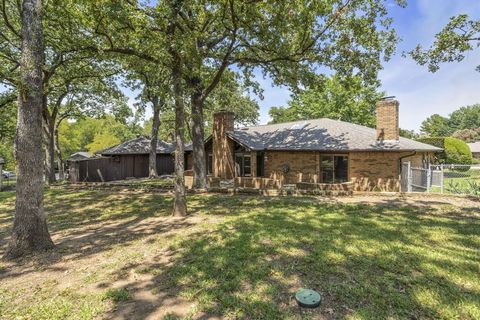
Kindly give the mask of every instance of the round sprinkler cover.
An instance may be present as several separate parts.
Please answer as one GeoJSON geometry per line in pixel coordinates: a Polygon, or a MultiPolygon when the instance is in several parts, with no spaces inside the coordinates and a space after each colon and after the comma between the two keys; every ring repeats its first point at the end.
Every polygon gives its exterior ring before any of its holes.
{"type": "Polygon", "coordinates": [[[319,306],[321,302],[321,297],[319,293],[313,290],[309,289],[301,289],[296,292],[295,297],[296,300],[299,306],[307,308],[315,308],[319,306]]]}

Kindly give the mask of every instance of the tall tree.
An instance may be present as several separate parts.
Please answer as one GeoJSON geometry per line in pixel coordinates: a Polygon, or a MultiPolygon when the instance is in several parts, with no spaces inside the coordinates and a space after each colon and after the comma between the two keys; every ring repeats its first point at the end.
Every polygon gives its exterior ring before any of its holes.
{"type": "Polygon", "coordinates": [[[123,123],[111,114],[106,114],[100,117],[92,117],[86,116],[82,113],[75,121],[63,121],[59,126],[59,147],[61,148],[62,156],[67,158],[72,154],[79,151],[87,151],[93,153],[126,141],[135,137],[140,133],[136,129],[136,124],[131,122],[127,123],[123,123]]]}
{"type": "MultiPolygon", "coordinates": [[[[425,49],[419,45],[408,54],[421,65],[428,65],[429,71],[434,72],[438,71],[441,63],[457,61],[458,62],[464,60],[466,53],[480,47],[480,20],[470,19],[467,14],[462,14],[457,16],[451,17],[449,22],[440,32],[435,35],[435,41],[429,48],[425,49]]],[[[476,69],[480,72],[480,64],[476,69]]]]}
{"type": "Polygon", "coordinates": [[[143,61],[137,57],[130,56],[123,59],[128,71],[128,75],[126,81],[127,84],[134,89],[141,89],[141,93],[137,98],[138,101],[137,106],[144,109],[151,106],[153,115],[149,134],[150,138],[149,165],[149,178],[154,178],[158,177],[156,160],[157,156],[157,147],[160,125],[160,115],[162,111],[165,112],[169,101],[171,97],[171,87],[168,76],[163,68],[159,68],[159,66],[148,61],[143,61]]]}
{"type": "MultiPolygon", "coordinates": [[[[226,1],[177,1],[158,1],[153,8],[135,1],[104,1],[95,8],[96,26],[90,34],[98,34],[104,39],[94,45],[103,47],[98,51],[133,55],[165,66],[169,70],[175,93],[178,116],[183,118],[184,110],[180,111],[178,105],[184,106],[183,97],[179,93],[190,95],[194,123],[192,133],[197,166],[195,175],[200,187],[206,185],[205,153],[203,151],[203,113],[200,109],[206,98],[217,86],[226,69],[242,71],[245,77],[250,78],[256,68],[273,77],[276,84],[288,84],[293,86],[308,79],[308,75],[322,67],[344,75],[357,73],[369,80],[374,80],[381,65],[381,58],[388,58],[394,49],[397,38],[387,13],[385,0],[373,1],[332,0],[324,2],[300,1],[251,2],[230,0],[226,1]]],[[[183,126],[183,121],[176,120],[177,124],[183,126]]],[[[406,1],[396,0],[402,6],[406,1]]],[[[177,129],[177,139],[182,131],[177,129]]],[[[183,147],[177,144],[177,151],[183,147]]],[[[177,174],[184,173],[182,168],[177,174]]]]}
{"type": "Polygon", "coordinates": [[[480,107],[479,103],[474,105],[462,107],[448,115],[448,117],[443,117],[437,114],[431,116],[422,122],[421,129],[422,132],[431,136],[451,136],[454,132],[459,130],[474,129],[480,128],[480,107]]]}
{"type": "Polygon", "coordinates": [[[85,115],[94,116],[101,116],[108,112],[112,113],[123,119],[132,114],[126,103],[126,98],[121,92],[116,84],[114,76],[118,71],[114,65],[98,62],[93,59],[84,57],[75,64],[68,64],[61,67],[56,71],[56,76],[51,79],[46,89],[47,90],[48,104],[43,108],[44,137],[46,153],[46,175],[51,183],[55,180],[54,167],[55,156],[57,157],[60,176],[63,180],[63,161],[58,139],[58,128],[62,121],[81,117],[85,115]]]}
{"type": "MultiPolygon", "coordinates": [[[[87,72],[96,71],[96,62],[102,55],[84,49],[83,44],[92,42],[91,37],[78,31],[82,24],[87,24],[86,20],[81,20],[79,10],[83,10],[70,1],[55,1],[45,1],[43,11],[44,47],[45,45],[42,82],[43,90],[43,114],[44,124],[43,140],[45,147],[45,174],[47,182],[53,182],[55,178],[54,166],[55,152],[54,130],[55,120],[51,118],[56,112],[50,108],[56,105],[57,97],[52,96],[56,86],[60,83],[82,78],[85,82],[87,78],[87,72]]],[[[0,1],[0,37],[2,41],[0,47],[0,83],[15,91],[19,92],[20,78],[19,74],[21,35],[19,31],[22,11],[19,1],[11,0],[0,1]]],[[[91,76],[98,77],[97,72],[91,76]]]]}
{"type": "MultiPolygon", "coordinates": [[[[237,74],[227,71],[221,81],[219,85],[205,101],[204,110],[204,124],[206,137],[211,133],[213,118],[213,114],[228,107],[229,110],[235,112],[235,122],[241,125],[251,125],[257,123],[259,115],[259,106],[257,102],[249,96],[249,87],[242,83],[240,78],[237,74]]],[[[175,118],[174,110],[168,106],[162,113],[162,127],[160,131],[160,137],[169,141],[174,131],[174,123],[173,119],[175,118]]],[[[190,129],[192,122],[191,108],[188,99],[185,102],[186,106],[185,111],[185,119],[187,132],[185,138],[187,142],[192,142],[192,132],[190,129]]],[[[144,132],[146,135],[150,135],[152,131],[152,118],[145,123],[144,132]]],[[[258,89],[255,93],[262,94],[258,89]]]]}
{"type": "Polygon", "coordinates": [[[456,130],[469,129],[473,129],[480,128],[480,104],[474,104],[476,105],[465,106],[458,109],[453,112],[449,115],[449,125],[452,129],[456,130]]]}
{"type": "MultiPolygon", "coordinates": [[[[295,85],[320,66],[332,69],[343,74],[358,72],[370,80],[376,78],[376,73],[380,66],[380,56],[388,57],[392,52],[396,39],[395,32],[391,29],[384,1],[339,1],[318,2],[302,1],[298,2],[284,1],[253,3],[231,0],[227,1],[175,1],[180,17],[176,23],[178,36],[175,40],[181,48],[182,62],[180,75],[190,95],[192,120],[192,132],[194,163],[194,187],[203,189],[206,185],[206,171],[204,145],[203,110],[205,101],[217,86],[225,71],[233,65],[242,70],[247,77],[251,77],[253,69],[258,68],[274,77],[275,82],[295,85]]],[[[159,25],[164,19],[169,5],[169,1],[158,1],[154,17],[159,25]]],[[[397,3],[404,4],[404,0],[397,3]]]]}
{"type": "Polygon", "coordinates": [[[43,166],[41,145],[42,129],[43,93],[42,68],[44,61],[44,54],[42,16],[42,0],[24,0],[22,4],[22,39],[20,71],[21,75],[19,88],[18,113],[16,136],[16,160],[17,164],[16,207],[12,235],[6,253],[6,257],[13,258],[32,252],[39,252],[51,249],[54,245],[49,234],[43,207],[43,166]]]}
{"type": "Polygon", "coordinates": [[[314,84],[303,90],[299,90],[288,103],[288,107],[274,107],[270,109],[269,113],[274,123],[299,120],[312,119],[324,117],[355,123],[372,127],[375,125],[375,103],[385,95],[379,88],[378,84],[373,84],[365,83],[362,78],[357,76],[342,78],[338,76],[327,77],[325,76],[317,76],[314,84]]]}
{"type": "Polygon", "coordinates": [[[168,5],[168,14],[169,16],[167,30],[168,39],[170,43],[168,51],[171,61],[171,74],[173,86],[173,91],[175,107],[175,129],[174,140],[176,145],[175,154],[175,195],[173,213],[174,216],[183,216],[187,215],[187,208],[184,172],[185,151],[184,146],[185,137],[184,130],[185,125],[184,106],[183,98],[184,96],[182,78],[182,62],[181,49],[177,40],[180,35],[178,33],[178,27],[180,16],[181,4],[182,0],[177,0],[168,5]]]}
{"type": "Polygon", "coordinates": [[[449,123],[448,118],[446,118],[437,114],[434,114],[422,122],[421,126],[420,131],[430,136],[437,137],[449,136],[452,132],[453,129],[449,127],[449,123]]]}

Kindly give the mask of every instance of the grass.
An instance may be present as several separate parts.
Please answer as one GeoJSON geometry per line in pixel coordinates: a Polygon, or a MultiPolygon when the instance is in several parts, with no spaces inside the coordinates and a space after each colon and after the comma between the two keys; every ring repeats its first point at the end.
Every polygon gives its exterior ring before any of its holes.
{"type": "Polygon", "coordinates": [[[109,289],[103,294],[102,299],[103,300],[111,299],[113,302],[117,302],[126,301],[130,299],[130,294],[126,289],[122,288],[123,289],[109,289]]]}
{"type": "MultiPolygon", "coordinates": [[[[198,195],[189,197],[190,218],[182,219],[168,217],[172,199],[155,193],[111,193],[103,191],[68,191],[57,189],[46,192],[46,208],[50,228],[58,249],[33,263],[4,264],[0,279],[0,318],[71,319],[90,319],[101,316],[108,318],[127,310],[142,318],[149,317],[161,319],[193,318],[202,314],[230,319],[312,319],[316,318],[385,319],[417,318],[422,319],[480,319],[480,214],[477,203],[455,199],[425,199],[415,202],[394,198],[353,199],[349,202],[322,201],[312,198],[264,198],[245,196],[218,196],[198,195]],[[311,310],[299,310],[293,299],[294,291],[302,287],[313,288],[321,293],[323,301],[321,308],[311,310]]],[[[14,198],[13,193],[0,193],[0,237],[4,240],[11,226],[14,198]]]]}
{"type": "MultiPolygon", "coordinates": [[[[471,188],[470,183],[475,182],[476,184],[480,184],[480,169],[477,168],[464,171],[451,170],[447,169],[445,170],[444,183],[444,192],[448,194],[463,193],[471,188]]],[[[441,191],[440,187],[432,187],[432,192],[439,192],[441,191]]]]}

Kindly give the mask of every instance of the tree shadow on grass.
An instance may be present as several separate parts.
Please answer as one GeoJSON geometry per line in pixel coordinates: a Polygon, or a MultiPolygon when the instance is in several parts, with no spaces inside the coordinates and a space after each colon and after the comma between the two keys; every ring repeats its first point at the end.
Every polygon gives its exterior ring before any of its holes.
{"type": "MultiPolygon", "coordinates": [[[[478,223],[466,225],[461,220],[424,216],[424,208],[410,209],[389,206],[387,215],[385,206],[347,205],[318,203],[312,199],[267,199],[261,200],[244,197],[244,207],[212,231],[199,233],[179,243],[174,249],[174,259],[166,261],[159,256],[155,263],[130,266],[131,270],[141,268],[153,276],[147,287],[137,288],[135,282],[128,286],[129,291],[150,290],[158,293],[158,302],[153,302],[134,297],[129,303],[128,313],[121,303],[113,315],[122,318],[142,318],[168,308],[163,299],[175,297],[194,302],[197,306],[189,311],[196,315],[252,319],[311,318],[343,318],[349,316],[364,318],[446,318],[460,314],[463,318],[474,318],[479,312],[480,291],[463,284],[474,281],[479,270],[477,263],[480,231],[478,223]],[[321,308],[313,310],[300,310],[293,299],[294,291],[302,287],[314,288],[321,292],[324,301],[321,308]],[[442,235],[431,230],[445,230],[454,237],[443,242],[437,238],[442,235]]],[[[204,197],[203,205],[221,206],[221,200],[226,201],[225,197],[204,197]]],[[[185,312],[172,315],[181,317],[185,312]]]]}
{"type": "MultiPolygon", "coordinates": [[[[192,224],[184,218],[169,218],[173,198],[159,194],[150,194],[146,193],[139,195],[124,194],[120,195],[103,191],[63,191],[55,190],[45,196],[45,208],[50,232],[56,245],[54,250],[34,257],[35,267],[21,269],[17,272],[6,271],[0,274],[0,278],[21,276],[29,272],[36,272],[38,268],[61,271],[61,269],[55,265],[58,261],[84,258],[120,246],[127,246],[134,241],[152,235],[164,233],[177,229],[186,228],[192,224]],[[152,219],[156,219],[165,217],[165,221],[156,224],[150,223],[152,219]]],[[[13,204],[8,212],[3,212],[1,218],[8,227],[1,230],[0,235],[0,255],[5,250],[13,221],[13,204]]],[[[21,266],[30,261],[32,257],[15,260],[16,265],[21,266]]]]}
{"type": "MultiPolygon", "coordinates": [[[[55,264],[63,259],[80,259],[120,246],[125,248],[135,241],[190,227],[194,224],[190,218],[205,215],[218,218],[221,222],[203,227],[146,261],[126,263],[111,271],[120,275],[136,275],[122,284],[132,295],[130,301],[118,303],[114,312],[108,316],[130,319],[163,316],[184,316],[190,312],[197,316],[260,319],[305,318],[343,318],[349,316],[364,318],[447,318],[458,313],[465,318],[475,318],[479,311],[478,264],[480,233],[478,220],[468,216],[439,213],[433,207],[404,205],[401,201],[383,203],[379,205],[327,203],[314,198],[266,198],[246,196],[214,196],[206,195],[190,197],[189,202],[192,217],[151,220],[169,214],[172,198],[161,195],[120,195],[93,192],[57,192],[47,196],[46,209],[52,234],[58,235],[57,250],[48,254],[39,263],[46,269],[60,268],[55,264]],[[305,311],[296,306],[293,295],[301,287],[315,288],[321,293],[324,300],[321,308],[305,311]],[[146,298],[145,292],[153,293],[146,298]]],[[[102,290],[116,284],[117,278],[95,284],[102,290]]],[[[0,274],[0,278],[20,276],[31,269],[17,274],[7,271],[0,274]]]]}

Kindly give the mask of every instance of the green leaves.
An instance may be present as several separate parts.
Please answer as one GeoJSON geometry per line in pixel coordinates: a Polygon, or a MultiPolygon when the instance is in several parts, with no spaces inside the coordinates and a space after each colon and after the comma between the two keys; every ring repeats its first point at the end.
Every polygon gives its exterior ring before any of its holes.
{"type": "Polygon", "coordinates": [[[366,85],[360,77],[350,77],[343,79],[338,76],[331,77],[318,77],[313,85],[304,90],[298,92],[289,103],[289,106],[285,108],[272,108],[269,113],[272,118],[274,123],[307,119],[314,119],[323,117],[345,121],[373,127],[375,124],[375,103],[385,94],[378,91],[378,85],[366,85]]]}
{"type": "Polygon", "coordinates": [[[421,126],[421,131],[431,136],[451,136],[456,130],[475,129],[480,127],[480,104],[475,104],[477,105],[465,106],[460,108],[452,113],[447,117],[443,117],[437,114],[432,115],[424,121],[421,126]]]}
{"type": "MultiPolygon", "coordinates": [[[[449,22],[440,32],[436,34],[434,43],[429,48],[425,49],[419,45],[408,54],[421,65],[427,65],[430,72],[437,72],[441,63],[450,62],[454,61],[459,62],[465,58],[465,53],[479,47],[480,45],[480,20],[471,20],[467,14],[463,14],[450,18],[449,22]]],[[[480,72],[480,65],[476,68],[480,72]]]]}

